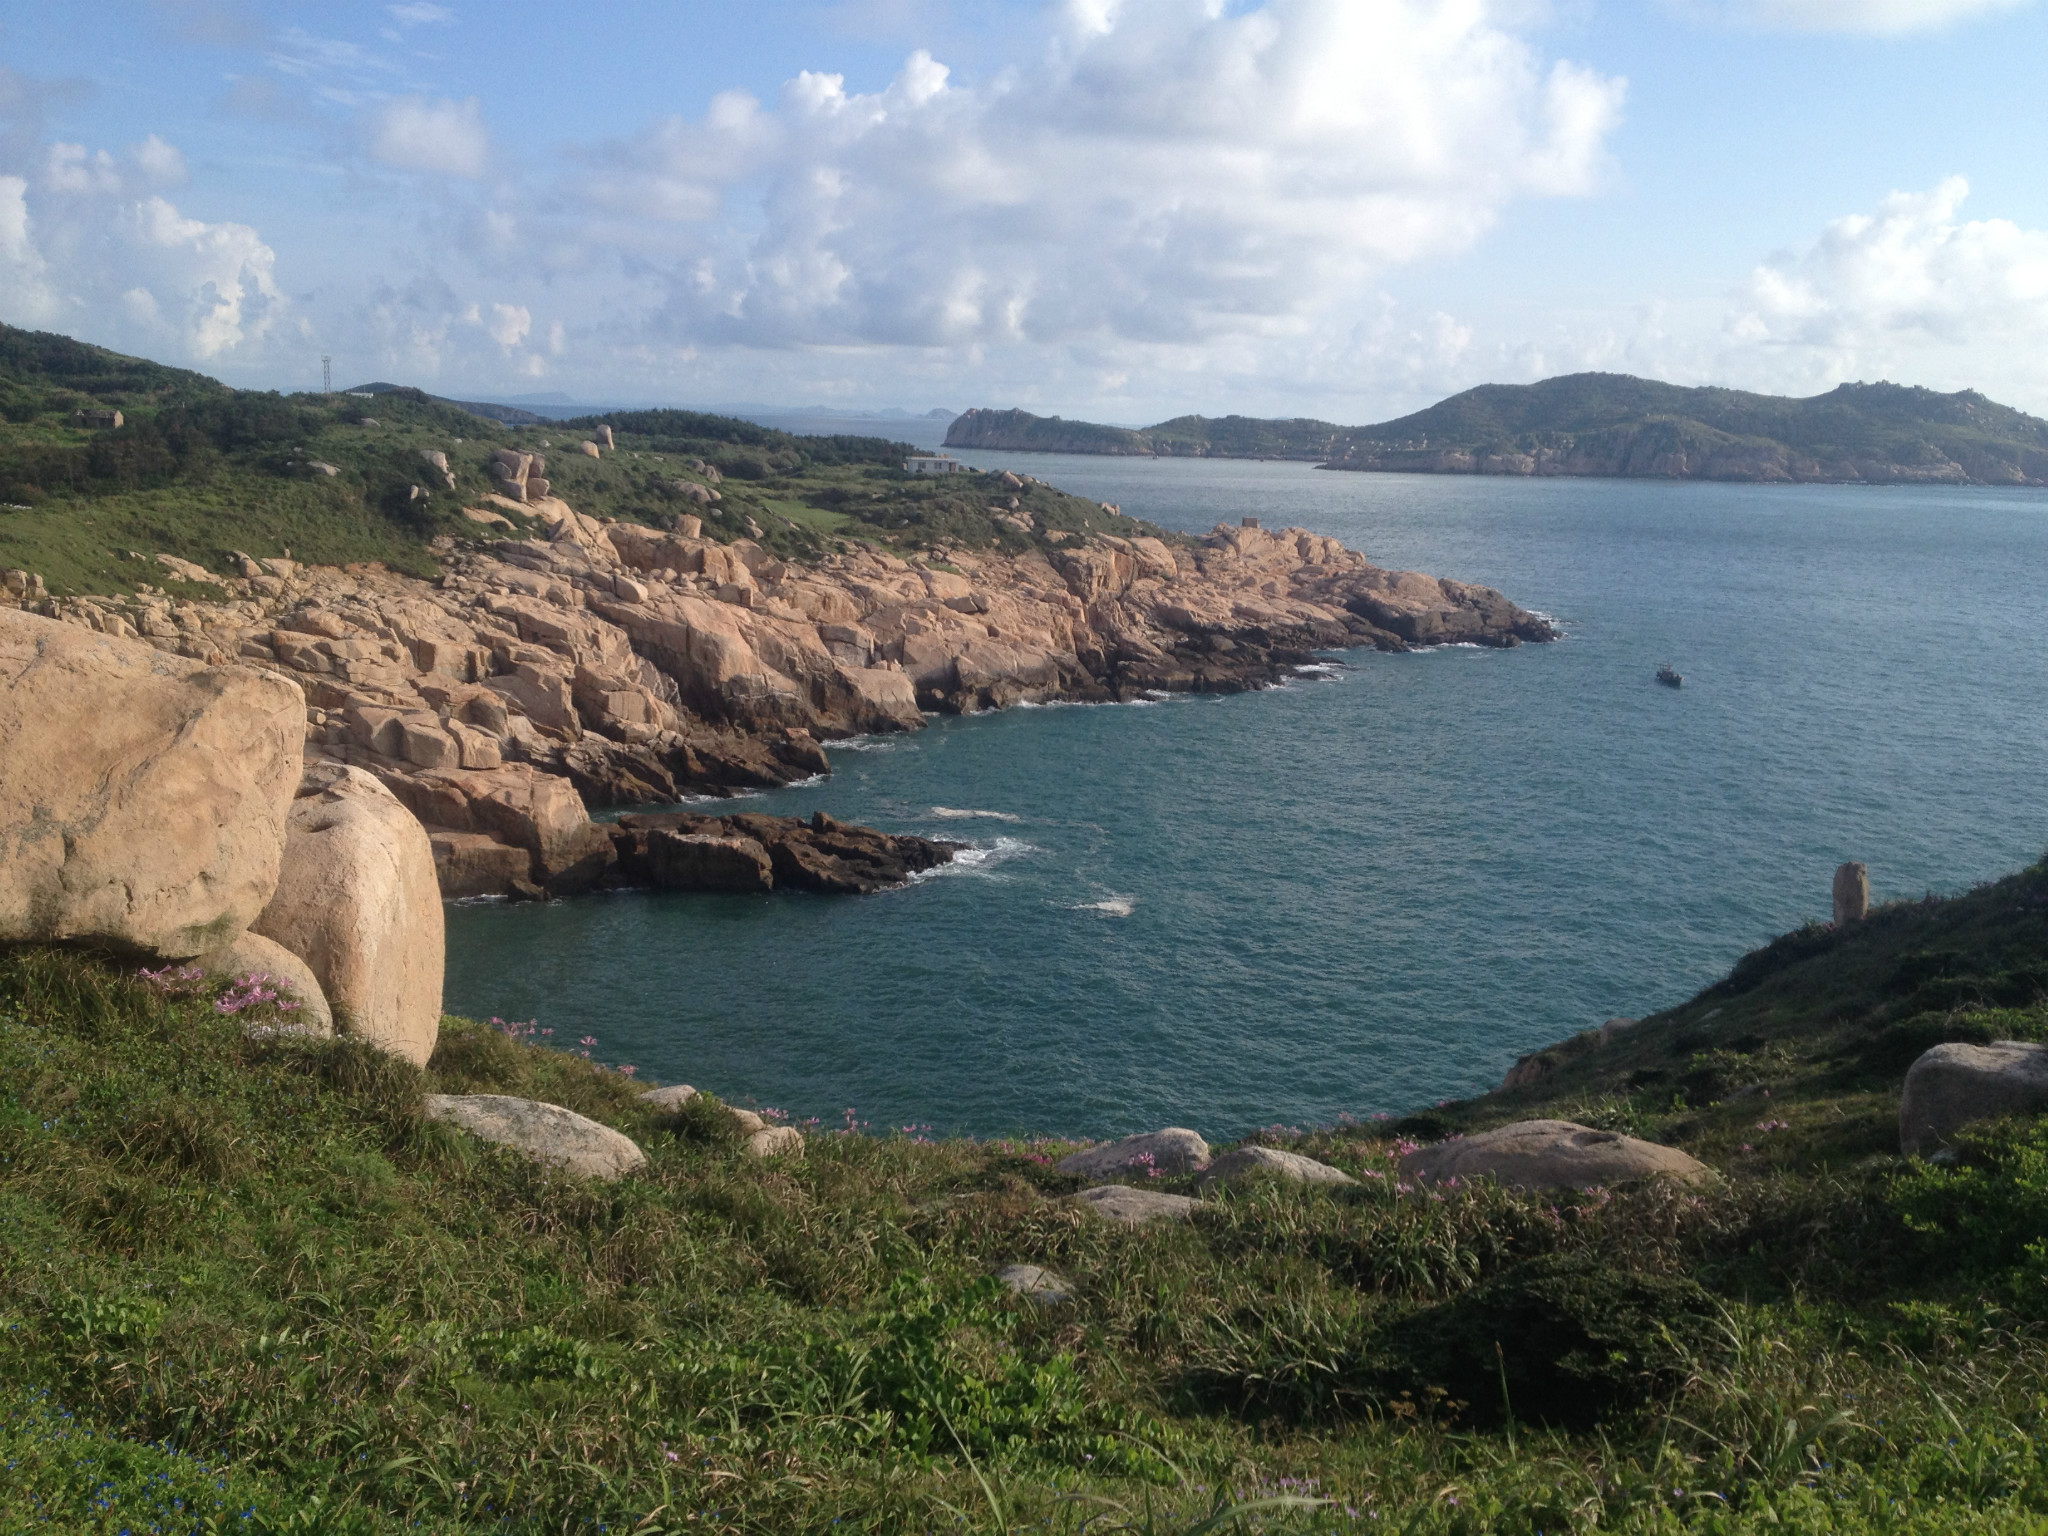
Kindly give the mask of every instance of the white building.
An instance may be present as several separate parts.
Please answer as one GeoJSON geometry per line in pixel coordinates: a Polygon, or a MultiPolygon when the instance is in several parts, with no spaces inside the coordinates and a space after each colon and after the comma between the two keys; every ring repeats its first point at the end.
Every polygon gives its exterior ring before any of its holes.
{"type": "Polygon", "coordinates": [[[969,471],[970,467],[947,454],[913,456],[905,459],[902,464],[906,472],[917,474],[949,474],[969,471]]]}

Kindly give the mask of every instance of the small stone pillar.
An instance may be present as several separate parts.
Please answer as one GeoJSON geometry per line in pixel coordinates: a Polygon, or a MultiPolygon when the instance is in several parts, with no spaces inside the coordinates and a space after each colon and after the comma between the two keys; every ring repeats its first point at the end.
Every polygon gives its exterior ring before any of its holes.
{"type": "Polygon", "coordinates": [[[1833,884],[1833,923],[1838,928],[1865,919],[1869,905],[1869,890],[1867,866],[1859,862],[1843,863],[1835,873],[1833,884]]]}

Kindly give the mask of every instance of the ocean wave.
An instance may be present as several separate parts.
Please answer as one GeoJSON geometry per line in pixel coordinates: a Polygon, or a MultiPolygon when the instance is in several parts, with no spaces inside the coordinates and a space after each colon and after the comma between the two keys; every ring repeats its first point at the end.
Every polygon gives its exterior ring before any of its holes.
{"type": "Polygon", "coordinates": [[[941,806],[932,806],[930,814],[943,819],[989,819],[1015,823],[1023,819],[1019,816],[1012,813],[990,810],[956,808],[941,806]]]}
{"type": "Polygon", "coordinates": [[[1110,916],[1121,918],[1131,916],[1138,899],[1133,896],[1109,894],[1096,901],[1065,904],[1068,910],[1097,912],[1110,916]]]}
{"type": "Polygon", "coordinates": [[[1040,851],[1037,846],[1015,837],[999,836],[987,843],[977,843],[958,850],[950,862],[909,876],[912,883],[950,876],[992,876],[997,868],[1011,859],[1040,851]]]}

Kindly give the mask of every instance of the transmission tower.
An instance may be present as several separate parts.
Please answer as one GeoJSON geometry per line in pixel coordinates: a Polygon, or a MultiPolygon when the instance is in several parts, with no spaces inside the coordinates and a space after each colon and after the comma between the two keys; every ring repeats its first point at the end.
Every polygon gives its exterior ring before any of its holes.
{"type": "Polygon", "coordinates": [[[323,355],[321,360],[323,375],[323,393],[329,395],[333,393],[332,382],[331,356],[323,355]]]}

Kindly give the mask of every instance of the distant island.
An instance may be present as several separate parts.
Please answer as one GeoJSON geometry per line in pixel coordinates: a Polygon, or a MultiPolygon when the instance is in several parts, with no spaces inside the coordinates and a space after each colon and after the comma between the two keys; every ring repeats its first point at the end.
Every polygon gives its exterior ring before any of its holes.
{"type": "Polygon", "coordinates": [[[1012,410],[970,409],[951,424],[946,447],[1141,456],[1295,459],[1341,470],[1498,475],[1560,475],[1771,482],[1942,483],[2048,485],[2048,423],[1968,390],[1948,394],[1889,383],[1845,384],[1817,397],[1793,398],[1711,387],[1681,387],[1619,374],[1585,373],[1524,385],[1488,385],[1465,391],[1417,413],[1377,425],[1346,427],[1320,420],[1182,416],[1142,430],[1077,422],[1012,410]]]}

